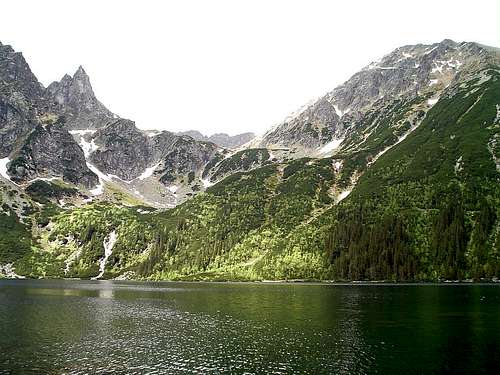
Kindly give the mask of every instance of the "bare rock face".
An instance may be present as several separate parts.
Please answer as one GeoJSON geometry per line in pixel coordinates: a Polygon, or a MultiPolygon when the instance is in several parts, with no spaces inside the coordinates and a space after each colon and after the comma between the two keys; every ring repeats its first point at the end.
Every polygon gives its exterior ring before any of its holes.
{"type": "Polygon", "coordinates": [[[133,121],[122,119],[112,120],[112,121],[95,133],[92,139],[97,148],[90,156],[90,159],[95,166],[105,173],[113,174],[124,180],[131,180],[137,177],[148,167],[153,163],[153,155],[150,143],[150,138],[142,132],[136,128],[133,121]]]}
{"type": "Polygon", "coordinates": [[[49,103],[50,109],[54,112],[64,115],[66,119],[66,126],[69,130],[88,129],[96,129],[102,127],[110,120],[115,117],[95,96],[88,76],[81,65],[73,76],[65,75],[60,82],[54,82],[47,87],[46,96],[49,103]]]}
{"type": "Polygon", "coordinates": [[[77,185],[82,185],[86,187],[91,187],[96,185],[98,181],[97,177],[86,165],[84,153],[65,128],[63,123],[59,122],[44,124],[38,124],[26,137],[23,142],[21,147],[12,154],[8,170],[12,180],[18,183],[27,182],[38,177],[60,177],[65,181],[77,185]]]}
{"type": "Polygon", "coordinates": [[[159,172],[161,176],[160,181],[167,185],[175,180],[180,176],[188,175],[191,172],[195,174],[200,174],[205,165],[213,158],[219,149],[215,144],[207,142],[198,142],[187,136],[182,136],[177,138],[170,148],[164,148],[165,152],[162,156],[162,162],[163,168],[159,172]]]}
{"type": "Polygon", "coordinates": [[[39,105],[43,102],[44,89],[32,72],[29,66],[20,52],[15,52],[11,46],[0,43],[0,85],[2,94],[9,92],[17,92],[29,101],[39,105]]]}
{"type": "Polygon", "coordinates": [[[173,181],[177,176],[200,170],[214,155],[218,147],[212,143],[198,142],[188,136],[181,136],[165,131],[152,136],[136,128],[133,121],[122,119],[118,119],[110,122],[103,128],[96,131],[86,142],[93,142],[95,150],[90,155],[91,162],[104,173],[118,176],[121,180],[130,181],[139,177],[148,168],[161,164],[163,166],[155,171],[161,181],[167,183],[173,181]]]}
{"type": "Polygon", "coordinates": [[[37,107],[43,106],[43,88],[31,71],[22,54],[16,52],[9,46],[0,44],[0,158],[6,157],[12,150],[17,140],[29,131],[36,126],[36,120],[38,112],[37,107]]]}
{"type": "Polygon", "coordinates": [[[0,94],[0,158],[5,158],[11,153],[17,141],[37,125],[37,115],[31,106],[31,104],[21,93],[15,92],[3,94],[0,94]]]}
{"type": "Polygon", "coordinates": [[[482,46],[475,43],[455,43],[449,39],[432,45],[412,45],[401,47],[369,65],[354,75],[346,82],[313,103],[293,114],[269,131],[261,138],[251,143],[253,147],[274,147],[278,146],[313,150],[335,139],[343,139],[355,121],[359,121],[370,110],[381,103],[402,98],[413,98],[426,91],[440,91],[452,82],[457,76],[486,63],[492,58],[490,53],[482,46]]]}

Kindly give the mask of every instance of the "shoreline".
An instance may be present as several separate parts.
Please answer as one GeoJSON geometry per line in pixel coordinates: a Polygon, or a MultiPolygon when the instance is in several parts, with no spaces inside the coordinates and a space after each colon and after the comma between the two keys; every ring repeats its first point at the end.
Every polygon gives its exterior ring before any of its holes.
{"type": "Polygon", "coordinates": [[[476,281],[470,279],[464,280],[449,280],[427,281],[407,281],[373,280],[354,280],[350,281],[346,280],[305,280],[301,279],[279,280],[159,280],[137,279],[100,279],[96,280],[92,279],[72,278],[32,278],[26,277],[18,278],[0,277],[0,281],[58,281],[80,281],[96,283],[98,284],[103,282],[107,283],[112,282],[113,284],[142,283],[151,283],[155,284],[166,283],[179,283],[228,284],[269,285],[310,285],[353,286],[398,286],[409,285],[407,286],[430,285],[445,285],[449,286],[458,285],[500,285],[500,279],[487,279],[476,281]]]}

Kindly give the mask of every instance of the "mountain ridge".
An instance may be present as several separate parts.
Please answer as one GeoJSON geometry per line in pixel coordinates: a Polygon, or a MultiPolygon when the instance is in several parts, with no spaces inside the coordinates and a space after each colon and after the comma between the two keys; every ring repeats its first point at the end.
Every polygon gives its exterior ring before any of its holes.
{"type": "Polygon", "coordinates": [[[473,43],[456,43],[446,39],[438,44],[403,46],[367,66],[338,87],[296,113],[264,135],[235,150],[175,133],[138,130],[133,121],[115,117],[99,108],[83,69],[52,87],[48,102],[40,92],[27,64],[5,49],[3,61],[19,63],[19,79],[0,80],[0,115],[0,135],[5,141],[0,159],[0,186],[2,203],[0,226],[5,229],[0,237],[0,262],[13,272],[32,277],[89,277],[205,280],[315,279],[324,280],[389,280],[496,279],[500,276],[500,193],[499,189],[500,67],[498,54],[473,43]],[[112,232],[117,237],[109,256],[104,257],[104,244],[112,232]],[[92,127],[76,129],[81,124],[92,127]]]}

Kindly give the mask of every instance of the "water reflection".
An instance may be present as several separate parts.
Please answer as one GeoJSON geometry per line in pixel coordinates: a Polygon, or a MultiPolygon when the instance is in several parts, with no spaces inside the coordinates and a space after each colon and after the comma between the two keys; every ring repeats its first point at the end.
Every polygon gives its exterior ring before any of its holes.
{"type": "Polygon", "coordinates": [[[498,366],[498,340],[500,333],[498,314],[500,303],[499,289],[486,286],[471,286],[466,288],[433,286],[351,286],[173,283],[142,283],[99,281],[23,281],[0,281],[0,370],[23,372],[107,373],[112,372],[135,373],[305,373],[371,374],[460,372],[462,367],[470,373],[482,373],[476,369],[491,370],[498,366]],[[450,344],[459,341],[461,346],[450,344]]]}

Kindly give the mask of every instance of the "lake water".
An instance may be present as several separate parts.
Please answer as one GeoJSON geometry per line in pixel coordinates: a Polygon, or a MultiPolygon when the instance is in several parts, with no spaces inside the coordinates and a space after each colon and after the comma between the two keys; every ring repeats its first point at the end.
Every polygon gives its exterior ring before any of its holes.
{"type": "Polygon", "coordinates": [[[338,285],[223,283],[153,283],[98,281],[0,280],[0,373],[125,373],[238,374],[242,373],[309,374],[333,373],[344,374],[487,374],[500,373],[500,287],[493,285],[338,285]]]}

